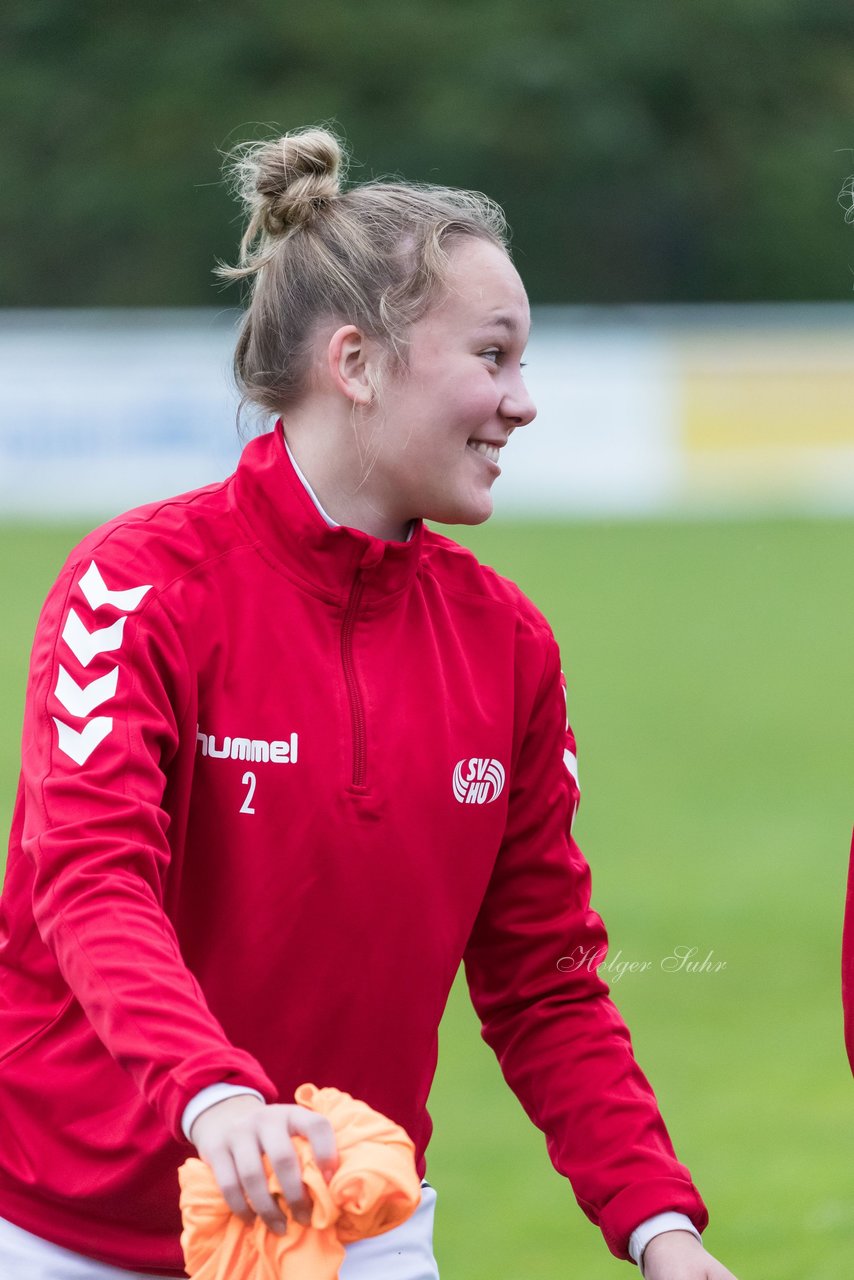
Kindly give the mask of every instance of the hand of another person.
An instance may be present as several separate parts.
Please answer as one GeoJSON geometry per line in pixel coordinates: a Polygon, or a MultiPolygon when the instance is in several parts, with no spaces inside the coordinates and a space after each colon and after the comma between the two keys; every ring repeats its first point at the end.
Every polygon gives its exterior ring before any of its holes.
{"type": "Polygon", "coordinates": [[[686,1231],[676,1230],[662,1233],[651,1240],[644,1251],[642,1260],[644,1280],[737,1280],[733,1274],[709,1254],[695,1236],[686,1231]]]}
{"type": "Polygon", "coordinates": [[[267,1156],[295,1219],[303,1225],[310,1224],[311,1204],[301,1178],[301,1167],[290,1135],[298,1134],[309,1140],[319,1168],[328,1182],[337,1168],[338,1158],[334,1132],[327,1118],[307,1108],[294,1104],[267,1104],[247,1093],[226,1098],[201,1112],[192,1125],[190,1137],[200,1156],[210,1167],[225,1200],[232,1212],[249,1226],[258,1215],[270,1230],[282,1235],[287,1227],[287,1218],[269,1191],[262,1156],[267,1156]]]}

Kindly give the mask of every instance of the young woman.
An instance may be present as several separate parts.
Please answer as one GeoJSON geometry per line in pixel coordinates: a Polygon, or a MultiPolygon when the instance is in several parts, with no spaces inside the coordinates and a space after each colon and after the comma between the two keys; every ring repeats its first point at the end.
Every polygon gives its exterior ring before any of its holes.
{"type": "MultiPolygon", "coordinates": [[[[545,1133],[551,1158],[617,1256],[641,1259],[648,1280],[732,1280],[699,1243],[707,1215],[686,1169],[676,1160],[650,1088],[634,1060],[626,1030],[595,971],[560,961],[605,946],[602,923],[589,907],[589,871],[569,831],[578,796],[557,645],[545,620],[519,590],[421,522],[483,522],[504,447],[536,414],[520,373],[530,320],[524,287],[508,255],[501,211],[477,193],[379,182],[341,189],[339,142],[325,130],[309,130],[247,149],[238,165],[250,218],[236,275],[252,282],[235,361],[245,399],[278,421],[246,446],[236,473],[224,483],[136,510],[93,532],[72,554],[46,602],[35,639],[24,729],[23,760],[0,922],[0,1272],[33,1280],[182,1274],[176,1169],[195,1148],[210,1165],[233,1212],[281,1231],[286,1220],[266,1188],[261,1157],[268,1156],[296,1218],[308,1213],[290,1135],[307,1135],[324,1170],[335,1168],[335,1142],[326,1121],[289,1101],[302,1081],[343,1088],[404,1126],[415,1142],[422,1177],[440,1016],[461,959],[485,1036],[529,1116],[545,1133]]],[[[421,1209],[399,1230],[349,1248],[343,1280],[427,1280],[437,1274],[431,1246],[433,1191],[426,1183],[421,1209]]]]}

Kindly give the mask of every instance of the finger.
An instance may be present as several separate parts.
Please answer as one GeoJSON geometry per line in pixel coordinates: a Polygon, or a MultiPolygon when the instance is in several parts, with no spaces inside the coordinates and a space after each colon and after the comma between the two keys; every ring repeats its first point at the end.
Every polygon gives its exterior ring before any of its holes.
{"type": "Polygon", "coordinates": [[[247,1225],[251,1225],[255,1216],[253,1209],[247,1202],[238,1173],[230,1152],[224,1151],[206,1154],[206,1161],[211,1169],[220,1191],[230,1211],[247,1225]]]}
{"type": "Polygon", "coordinates": [[[339,1164],[339,1158],[334,1129],[326,1117],[301,1108],[299,1112],[291,1113],[288,1126],[291,1133],[299,1133],[309,1141],[317,1164],[327,1181],[331,1178],[339,1164]]]}
{"type": "Polygon", "coordinates": [[[296,1221],[305,1226],[310,1225],[312,1208],[311,1200],[302,1180],[301,1168],[297,1154],[292,1143],[280,1123],[265,1125],[262,1131],[262,1139],[265,1151],[281,1187],[285,1199],[296,1221]]]}
{"type": "Polygon", "coordinates": [[[283,1234],[287,1228],[286,1216],[271,1194],[258,1140],[253,1134],[241,1134],[232,1137],[232,1152],[237,1173],[246,1199],[268,1229],[278,1234],[283,1234]]]}

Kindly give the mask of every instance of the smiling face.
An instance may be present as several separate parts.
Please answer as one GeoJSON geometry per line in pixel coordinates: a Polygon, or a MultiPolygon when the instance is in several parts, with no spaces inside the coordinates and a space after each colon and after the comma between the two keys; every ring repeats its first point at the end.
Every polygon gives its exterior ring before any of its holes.
{"type": "Polygon", "coordinates": [[[390,521],[403,527],[413,518],[422,517],[445,523],[478,524],[492,513],[491,487],[500,473],[499,454],[515,429],[532,421],[536,411],[524,385],[521,361],[530,328],[530,311],[522,281],[506,253],[491,242],[473,237],[460,238],[451,248],[443,296],[409,332],[407,367],[384,378],[381,399],[382,425],[379,429],[376,457],[364,485],[374,508],[390,521]]]}

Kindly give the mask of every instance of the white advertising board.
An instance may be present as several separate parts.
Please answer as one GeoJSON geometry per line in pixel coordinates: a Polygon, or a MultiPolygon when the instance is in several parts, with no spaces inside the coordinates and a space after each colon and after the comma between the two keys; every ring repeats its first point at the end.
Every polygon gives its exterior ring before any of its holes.
{"type": "MultiPolygon", "coordinates": [[[[638,308],[535,308],[525,376],[539,412],[535,422],[515,434],[502,459],[503,474],[495,489],[498,515],[687,514],[750,509],[854,509],[854,309],[844,305],[804,307],[638,308]]],[[[101,517],[220,479],[232,470],[240,449],[236,426],[237,396],[229,376],[236,321],[233,312],[180,311],[0,312],[0,517],[101,517]]]]}

